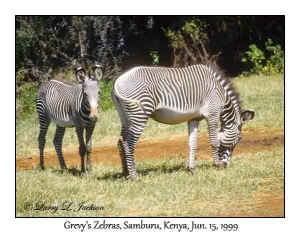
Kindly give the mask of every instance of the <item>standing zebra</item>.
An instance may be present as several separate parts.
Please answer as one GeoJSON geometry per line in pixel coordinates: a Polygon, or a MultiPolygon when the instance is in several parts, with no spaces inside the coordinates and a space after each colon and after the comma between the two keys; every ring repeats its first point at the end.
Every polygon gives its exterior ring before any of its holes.
{"type": "Polygon", "coordinates": [[[112,96],[122,123],[121,135],[118,144],[122,165],[124,175],[136,180],[137,175],[133,157],[136,144],[144,128],[149,117],[161,123],[170,124],[178,124],[184,122],[188,122],[190,156],[189,157],[189,169],[194,173],[195,167],[195,154],[199,121],[206,119],[208,127],[214,163],[217,166],[229,166],[231,154],[235,146],[241,137],[241,128],[244,123],[254,117],[254,111],[250,110],[242,112],[237,95],[229,82],[218,69],[211,65],[194,65],[186,68],[141,67],[136,67],[123,74],[115,81],[112,96]],[[220,120],[221,128],[218,133],[218,124],[220,120]]]}
{"type": "Polygon", "coordinates": [[[104,73],[98,64],[93,67],[92,72],[87,73],[82,67],[79,67],[76,72],[76,76],[80,84],[70,85],[60,81],[54,80],[49,81],[38,90],[36,104],[40,125],[40,131],[38,139],[40,155],[40,167],[44,170],[44,159],[43,154],[46,140],[45,139],[46,133],[51,121],[53,121],[57,126],[55,136],[53,141],[60,165],[60,169],[66,169],[67,167],[62,154],[62,142],[66,127],[75,127],[79,143],[79,151],[81,158],[81,171],[84,176],[85,174],[84,157],[87,152],[87,171],[91,171],[91,163],[92,135],[98,116],[99,88],[99,81],[104,73]],[[86,129],[86,145],[84,142],[84,129],[86,129]]]}

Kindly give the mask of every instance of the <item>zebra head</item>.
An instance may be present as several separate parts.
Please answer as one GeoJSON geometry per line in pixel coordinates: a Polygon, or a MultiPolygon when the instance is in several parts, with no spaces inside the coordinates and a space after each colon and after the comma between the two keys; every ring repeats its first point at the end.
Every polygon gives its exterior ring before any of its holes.
{"type": "Polygon", "coordinates": [[[219,149],[219,153],[220,165],[224,164],[226,166],[224,167],[229,167],[232,154],[234,148],[241,138],[241,133],[242,125],[246,123],[248,121],[254,118],[255,114],[256,113],[252,110],[247,110],[243,112],[242,112],[239,123],[235,124],[230,127],[223,126],[218,134],[218,138],[220,143],[219,149]]]}
{"type": "Polygon", "coordinates": [[[100,89],[99,86],[99,82],[103,75],[103,72],[100,66],[101,65],[96,64],[87,72],[81,67],[78,68],[76,72],[76,76],[78,80],[82,83],[82,94],[83,92],[82,106],[83,112],[87,115],[88,119],[92,121],[96,121],[98,118],[98,113],[99,93],[100,89]]]}

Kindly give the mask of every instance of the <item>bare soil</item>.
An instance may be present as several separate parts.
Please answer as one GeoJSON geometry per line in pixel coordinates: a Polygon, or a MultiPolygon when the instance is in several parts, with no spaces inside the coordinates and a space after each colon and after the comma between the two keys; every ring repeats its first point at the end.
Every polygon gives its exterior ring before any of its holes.
{"type": "MultiPolygon", "coordinates": [[[[137,161],[167,158],[173,156],[181,156],[188,157],[188,137],[181,135],[167,138],[148,140],[145,139],[138,142],[135,153],[135,160],[137,161]]],[[[271,150],[275,147],[282,148],[284,139],[283,133],[279,131],[267,132],[263,131],[256,132],[247,131],[243,133],[243,138],[236,147],[233,153],[233,158],[240,155],[241,153],[250,152],[258,152],[271,150]]],[[[95,142],[92,153],[92,164],[121,164],[117,146],[117,142],[111,142],[110,145],[100,146],[95,142]]],[[[212,160],[212,154],[208,136],[200,135],[199,134],[198,139],[197,160],[212,160]]],[[[17,156],[16,161],[16,166],[17,170],[31,169],[39,166],[39,155],[35,156],[17,156]]],[[[80,166],[80,157],[78,151],[78,147],[73,148],[75,149],[64,151],[64,157],[68,167],[80,166]]],[[[50,166],[59,167],[58,160],[54,150],[50,153],[45,152],[45,166],[50,166]]]]}

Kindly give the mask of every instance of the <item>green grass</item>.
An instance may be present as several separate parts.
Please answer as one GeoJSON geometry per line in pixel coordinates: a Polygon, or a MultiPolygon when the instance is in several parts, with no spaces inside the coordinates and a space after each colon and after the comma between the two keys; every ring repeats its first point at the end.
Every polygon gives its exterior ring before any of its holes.
{"type": "Polygon", "coordinates": [[[247,128],[256,127],[283,129],[284,113],[284,80],[283,75],[277,75],[273,76],[252,76],[248,78],[237,78],[233,80],[234,85],[240,94],[241,99],[243,103],[243,108],[246,109],[250,108],[255,110],[256,114],[254,119],[247,124],[247,128]]]}
{"type": "Polygon", "coordinates": [[[213,216],[234,213],[249,213],[250,210],[261,214],[269,214],[253,204],[256,195],[267,192],[273,195],[281,195],[283,191],[283,167],[282,150],[264,153],[247,153],[235,158],[230,169],[216,169],[212,166],[210,161],[198,161],[197,172],[194,176],[185,170],[185,162],[178,157],[166,160],[161,160],[137,162],[137,168],[141,177],[140,182],[134,182],[117,177],[121,170],[119,166],[95,166],[91,176],[84,178],[69,173],[59,174],[55,168],[41,172],[40,170],[22,171],[17,172],[17,216],[213,216]],[[50,211],[24,210],[25,203],[31,202],[35,205],[39,201],[52,205],[57,204],[61,207],[62,203],[66,201],[73,202],[72,209],[77,209],[81,201],[98,206],[104,206],[104,210],[92,211],[79,211],[79,212],[59,210],[54,214],[50,211]]]}
{"type": "MultiPolygon", "coordinates": [[[[232,80],[240,94],[244,109],[250,108],[255,110],[256,114],[254,120],[251,121],[244,127],[248,129],[254,128],[277,129],[283,129],[283,120],[284,114],[283,107],[283,75],[275,76],[254,76],[247,78],[237,78],[232,80]]],[[[38,155],[37,143],[37,139],[39,131],[39,125],[36,111],[29,120],[18,120],[16,130],[16,138],[17,156],[38,155]]],[[[93,136],[93,141],[102,144],[108,142],[117,142],[120,132],[121,125],[116,110],[101,111],[93,136]]],[[[187,134],[187,123],[172,126],[158,123],[150,119],[141,138],[164,137],[176,134],[187,134]]],[[[67,129],[64,139],[64,148],[67,149],[78,145],[77,137],[74,129],[67,129]]],[[[47,135],[46,151],[54,150],[52,142],[55,131],[55,127],[52,123],[47,135]]],[[[207,125],[205,121],[200,122],[200,134],[207,134],[207,125]]],[[[110,104],[106,102],[106,107],[110,104]]]]}

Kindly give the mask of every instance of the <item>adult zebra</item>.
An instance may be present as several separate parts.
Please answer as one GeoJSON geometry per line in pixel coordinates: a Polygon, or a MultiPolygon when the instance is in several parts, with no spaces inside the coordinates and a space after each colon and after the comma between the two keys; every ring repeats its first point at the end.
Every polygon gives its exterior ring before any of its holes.
{"type": "Polygon", "coordinates": [[[87,152],[87,170],[91,171],[92,134],[98,117],[99,89],[99,81],[103,74],[101,67],[97,64],[87,72],[81,66],[77,69],[76,74],[79,84],[71,85],[65,83],[61,81],[51,80],[39,88],[36,101],[36,106],[39,118],[40,126],[40,131],[38,139],[40,155],[40,167],[44,170],[44,157],[45,137],[51,121],[53,121],[56,125],[56,132],[53,142],[59,161],[61,169],[66,169],[67,167],[62,154],[62,142],[66,127],[75,127],[79,143],[79,151],[81,158],[81,171],[84,176],[85,174],[84,157],[87,152]],[[84,128],[86,131],[86,145],[84,142],[84,128]]]}
{"type": "Polygon", "coordinates": [[[209,129],[210,143],[212,150],[214,163],[217,167],[222,165],[229,166],[231,155],[234,148],[241,137],[241,128],[244,123],[254,117],[254,111],[250,110],[242,112],[240,107],[240,103],[237,95],[230,83],[218,69],[211,65],[195,65],[184,68],[142,67],[136,67],[121,75],[115,82],[112,94],[122,125],[121,135],[118,144],[124,174],[129,176],[133,179],[137,178],[133,155],[137,141],[143,130],[149,117],[159,122],[167,124],[178,124],[184,122],[188,122],[190,159],[189,160],[189,169],[193,172],[195,168],[195,154],[199,121],[206,118],[209,129]],[[221,120],[221,128],[218,132],[218,124],[221,120]]]}

